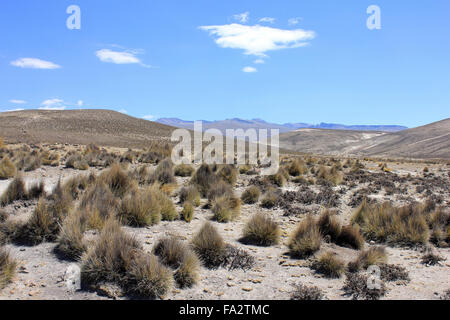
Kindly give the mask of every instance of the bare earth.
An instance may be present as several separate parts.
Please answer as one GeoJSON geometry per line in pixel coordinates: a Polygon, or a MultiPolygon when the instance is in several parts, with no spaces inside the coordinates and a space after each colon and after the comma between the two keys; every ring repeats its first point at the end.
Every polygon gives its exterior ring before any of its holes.
{"type": "MultiPolygon", "coordinates": [[[[321,287],[328,299],[350,299],[342,291],[345,276],[339,279],[327,279],[309,269],[309,260],[295,260],[286,255],[287,250],[286,243],[288,236],[303,216],[284,216],[282,210],[263,209],[256,205],[242,205],[241,216],[235,221],[224,224],[212,222],[224,238],[226,242],[247,250],[256,258],[256,265],[249,271],[219,269],[214,271],[201,267],[201,281],[191,289],[173,289],[165,299],[289,299],[295,283],[301,283],[321,287]],[[268,213],[281,225],[283,232],[281,244],[271,247],[260,247],[241,244],[238,240],[241,236],[244,225],[249,218],[258,211],[268,213]]],[[[56,244],[52,243],[45,243],[34,247],[23,247],[10,244],[6,246],[19,263],[18,272],[13,282],[0,292],[0,299],[108,299],[95,293],[80,291],[73,293],[68,292],[64,278],[66,270],[71,263],[59,260],[52,251],[56,244]]],[[[442,293],[450,288],[450,248],[436,248],[439,254],[446,259],[440,265],[428,266],[421,263],[422,252],[418,249],[395,248],[387,247],[388,263],[403,266],[409,271],[410,283],[387,282],[388,293],[381,299],[438,299],[442,293]]],[[[171,222],[163,221],[155,226],[144,228],[136,228],[124,227],[126,231],[134,235],[143,245],[145,250],[150,252],[157,240],[167,235],[178,235],[188,242],[205,221],[210,221],[212,217],[211,210],[196,208],[194,220],[189,224],[180,220],[171,222]]],[[[24,173],[27,183],[39,179],[44,179],[49,192],[61,177],[63,181],[81,171],[59,167],[42,167],[32,172],[24,173]]],[[[36,202],[28,203],[18,202],[6,207],[14,219],[27,219],[31,213],[36,202]]],[[[401,163],[390,163],[389,168],[400,175],[420,175],[424,164],[401,163]]],[[[321,252],[331,249],[337,253],[340,258],[347,262],[355,259],[359,251],[324,243],[321,252]]],[[[351,192],[342,195],[339,216],[342,222],[348,221],[354,209],[347,205],[351,192]]],[[[240,175],[235,191],[239,195],[245,189],[251,176],[240,175]]],[[[449,166],[442,171],[442,165],[429,165],[430,172],[448,177],[449,166]]],[[[282,190],[298,190],[298,185],[290,182],[282,190]]],[[[0,181],[0,194],[4,191],[11,180],[0,181]]],[[[375,163],[366,162],[366,167],[374,171],[378,169],[375,163]]],[[[189,178],[177,178],[179,187],[188,182],[189,178]]],[[[444,204],[448,207],[450,200],[448,190],[444,197],[444,204]]],[[[393,196],[380,195],[381,198],[394,199],[393,196]]],[[[408,190],[413,193],[413,187],[408,185],[408,190]]],[[[416,194],[416,200],[424,200],[416,194]]],[[[177,210],[181,211],[181,207],[177,204],[177,210]]],[[[367,243],[366,248],[372,245],[367,243]]]]}

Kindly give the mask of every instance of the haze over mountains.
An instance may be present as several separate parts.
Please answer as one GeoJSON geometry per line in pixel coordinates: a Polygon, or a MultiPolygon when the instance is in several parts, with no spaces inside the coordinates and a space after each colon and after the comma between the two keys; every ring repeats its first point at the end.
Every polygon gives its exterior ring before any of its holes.
{"type": "MultiPolygon", "coordinates": [[[[272,123],[259,119],[245,120],[237,118],[230,119],[213,121],[206,121],[202,120],[203,130],[214,128],[221,130],[224,134],[226,129],[238,129],[240,128],[245,130],[250,128],[259,129],[279,129],[280,133],[288,132],[303,128],[329,129],[340,130],[372,131],[395,132],[407,129],[407,127],[395,125],[348,125],[325,123],[321,123],[316,125],[305,123],[290,123],[280,124],[272,123]]],[[[176,118],[163,118],[156,120],[156,122],[167,125],[176,127],[189,129],[193,130],[194,126],[194,121],[187,121],[176,118]]]]}

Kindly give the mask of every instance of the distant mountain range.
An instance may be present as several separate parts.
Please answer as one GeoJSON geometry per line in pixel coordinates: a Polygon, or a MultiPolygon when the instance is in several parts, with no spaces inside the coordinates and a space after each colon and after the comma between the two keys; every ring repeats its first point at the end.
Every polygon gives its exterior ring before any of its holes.
{"type": "MultiPolygon", "coordinates": [[[[407,127],[395,125],[347,125],[327,123],[321,123],[316,125],[305,123],[290,123],[280,124],[272,123],[259,119],[245,120],[237,118],[233,118],[231,119],[212,121],[206,121],[202,120],[203,124],[203,130],[214,128],[221,130],[224,133],[226,129],[238,129],[240,128],[246,130],[251,128],[258,129],[279,129],[280,133],[288,132],[306,128],[322,129],[343,130],[365,131],[396,132],[408,129],[407,127]]],[[[159,118],[156,122],[167,125],[176,127],[194,130],[194,121],[187,121],[176,118],[159,118]]]]}

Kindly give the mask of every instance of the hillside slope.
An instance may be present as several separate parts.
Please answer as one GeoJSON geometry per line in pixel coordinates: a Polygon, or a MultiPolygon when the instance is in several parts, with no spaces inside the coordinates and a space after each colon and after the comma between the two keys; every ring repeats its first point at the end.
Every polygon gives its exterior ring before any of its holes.
{"type": "Polygon", "coordinates": [[[118,112],[107,110],[69,110],[59,111],[25,110],[0,113],[0,136],[10,143],[39,143],[43,142],[50,143],[86,144],[93,143],[103,146],[128,147],[145,147],[155,140],[169,141],[172,132],[175,128],[165,125],[129,116],[118,112]]]}
{"type": "Polygon", "coordinates": [[[284,148],[300,152],[337,155],[337,154],[346,155],[392,157],[423,159],[439,158],[446,159],[450,159],[450,119],[446,119],[441,121],[432,123],[424,126],[392,133],[365,131],[327,130],[323,129],[300,129],[293,132],[284,133],[280,134],[280,146],[284,148]]]}

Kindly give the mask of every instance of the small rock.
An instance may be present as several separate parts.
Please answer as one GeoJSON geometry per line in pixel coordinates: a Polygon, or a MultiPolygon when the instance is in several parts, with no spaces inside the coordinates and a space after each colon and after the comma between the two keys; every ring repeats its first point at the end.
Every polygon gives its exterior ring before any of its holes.
{"type": "Polygon", "coordinates": [[[252,291],[254,289],[250,287],[243,287],[242,290],[248,292],[252,291]]]}

